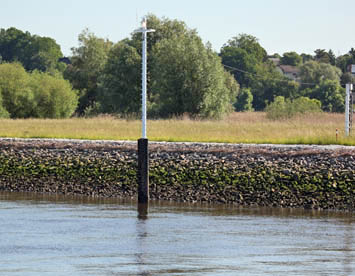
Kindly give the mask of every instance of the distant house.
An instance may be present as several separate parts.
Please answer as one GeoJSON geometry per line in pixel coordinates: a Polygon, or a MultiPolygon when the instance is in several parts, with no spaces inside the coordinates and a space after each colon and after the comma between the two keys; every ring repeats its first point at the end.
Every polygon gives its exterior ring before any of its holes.
{"type": "Polygon", "coordinates": [[[349,72],[354,75],[355,75],[355,65],[353,64],[350,65],[349,64],[347,70],[348,68],[348,72],[349,72]]]}
{"type": "Polygon", "coordinates": [[[271,61],[271,63],[272,61],[275,66],[279,66],[280,64],[280,58],[267,58],[271,61]]]}
{"type": "Polygon", "coordinates": [[[280,58],[274,57],[269,57],[268,60],[272,62],[276,67],[276,69],[286,77],[287,77],[290,79],[297,81],[299,80],[299,75],[300,71],[298,67],[289,65],[281,65],[280,62],[280,58]]]}
{"type": "Polygon", "coordinates": [[[296,81],[299,80],[299,75],[300,71],[298,67],[289,65],[278,65],[277,68],[283,75],[291,79],[296,81]]]}

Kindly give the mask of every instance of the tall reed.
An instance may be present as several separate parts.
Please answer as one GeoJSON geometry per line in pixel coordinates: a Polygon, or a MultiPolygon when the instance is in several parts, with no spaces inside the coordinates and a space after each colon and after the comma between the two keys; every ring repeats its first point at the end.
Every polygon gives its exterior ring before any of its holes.
{"type": "MultiPolygon", "coordinates": [[[[158,141],[214,142],[239,143],[321,144],[332,144],[355,145],[355,134],[349,138],[344,136],[344,115],[326,113],[301,115],[290,119],[274,121],[267,119],[265,113],[251,112],[247,113],[234,113],[223,120],[194,120],[186,117],[162,120],[148,120],[148,139],[158,141]],[[336,141],[336,128],[339,134],[336,141]]],[[[0,119],[0,137],[46,138],[100,139],[107,140],[137,140],[141,135],[141,122],[137,120],[118,119],[112,116],[102,116],[94,118],[50,119],[0,119]]]]}

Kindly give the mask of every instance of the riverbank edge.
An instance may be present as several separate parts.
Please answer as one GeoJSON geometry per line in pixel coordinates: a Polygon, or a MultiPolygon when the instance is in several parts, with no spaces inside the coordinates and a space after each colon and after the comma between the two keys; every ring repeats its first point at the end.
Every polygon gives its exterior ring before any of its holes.
{"type": "MultiPolygon", "coordinates": [[[[222,144],[210,143],[176,143],[150,142],[150,199],[190,202],[203,202],[233,204],[243,206],[261,206],[296,207],[318,209],[355,210],[355,147],[333,146],[277,145],[222,144]]],[[[137,183],[137,141],[96,141],[61,139],[25,139],[5,138],[0,140],[0,191],[30,192],[103,197],[136,197],[137,183]]]]}

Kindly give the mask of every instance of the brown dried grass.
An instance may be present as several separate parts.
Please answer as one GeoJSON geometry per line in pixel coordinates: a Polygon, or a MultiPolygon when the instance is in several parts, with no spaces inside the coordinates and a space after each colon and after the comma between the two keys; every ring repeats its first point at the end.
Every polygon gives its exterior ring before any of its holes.
{"type": "MultiPolygon", "coordinates": [[[[306,144],[332,144],[355,145],[355,137],[344,137],[344,115],[326,113],[303,115],[287,120],[274,121],[267,119],[265,113],[257,112],[248,112],[246,113],[234,113],[223,120],[195,120],[186,117],[166,120],[148,120],[148,136],[150,140],[158,141],[185,142],[214,142],[237,143],[306,144]],[[340,131],[336,141],[336,129],[340,131]]],[[[84,139],[113,140],[137,140],[141,135],[141,120],[132,120],[118,119],[112,116],[102,116],[94,118],[78,118],[54,120],[48,119],[19,119],[15,120],[5,119],[0,120],[0,137],[41,138],[61,138],[84,139]]]]}

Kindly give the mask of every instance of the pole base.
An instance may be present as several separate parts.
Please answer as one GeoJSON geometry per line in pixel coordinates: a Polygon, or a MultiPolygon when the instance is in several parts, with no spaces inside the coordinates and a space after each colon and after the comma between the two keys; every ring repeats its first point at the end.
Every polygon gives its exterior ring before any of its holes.
{"type": "Polygon", "coordinates": [[[138,203],[140,204],[144,203],[148,203],[149,199],[149,158],[148,143],[148,139],[144,138],[142,138],[138,140],[138,203]]]}

